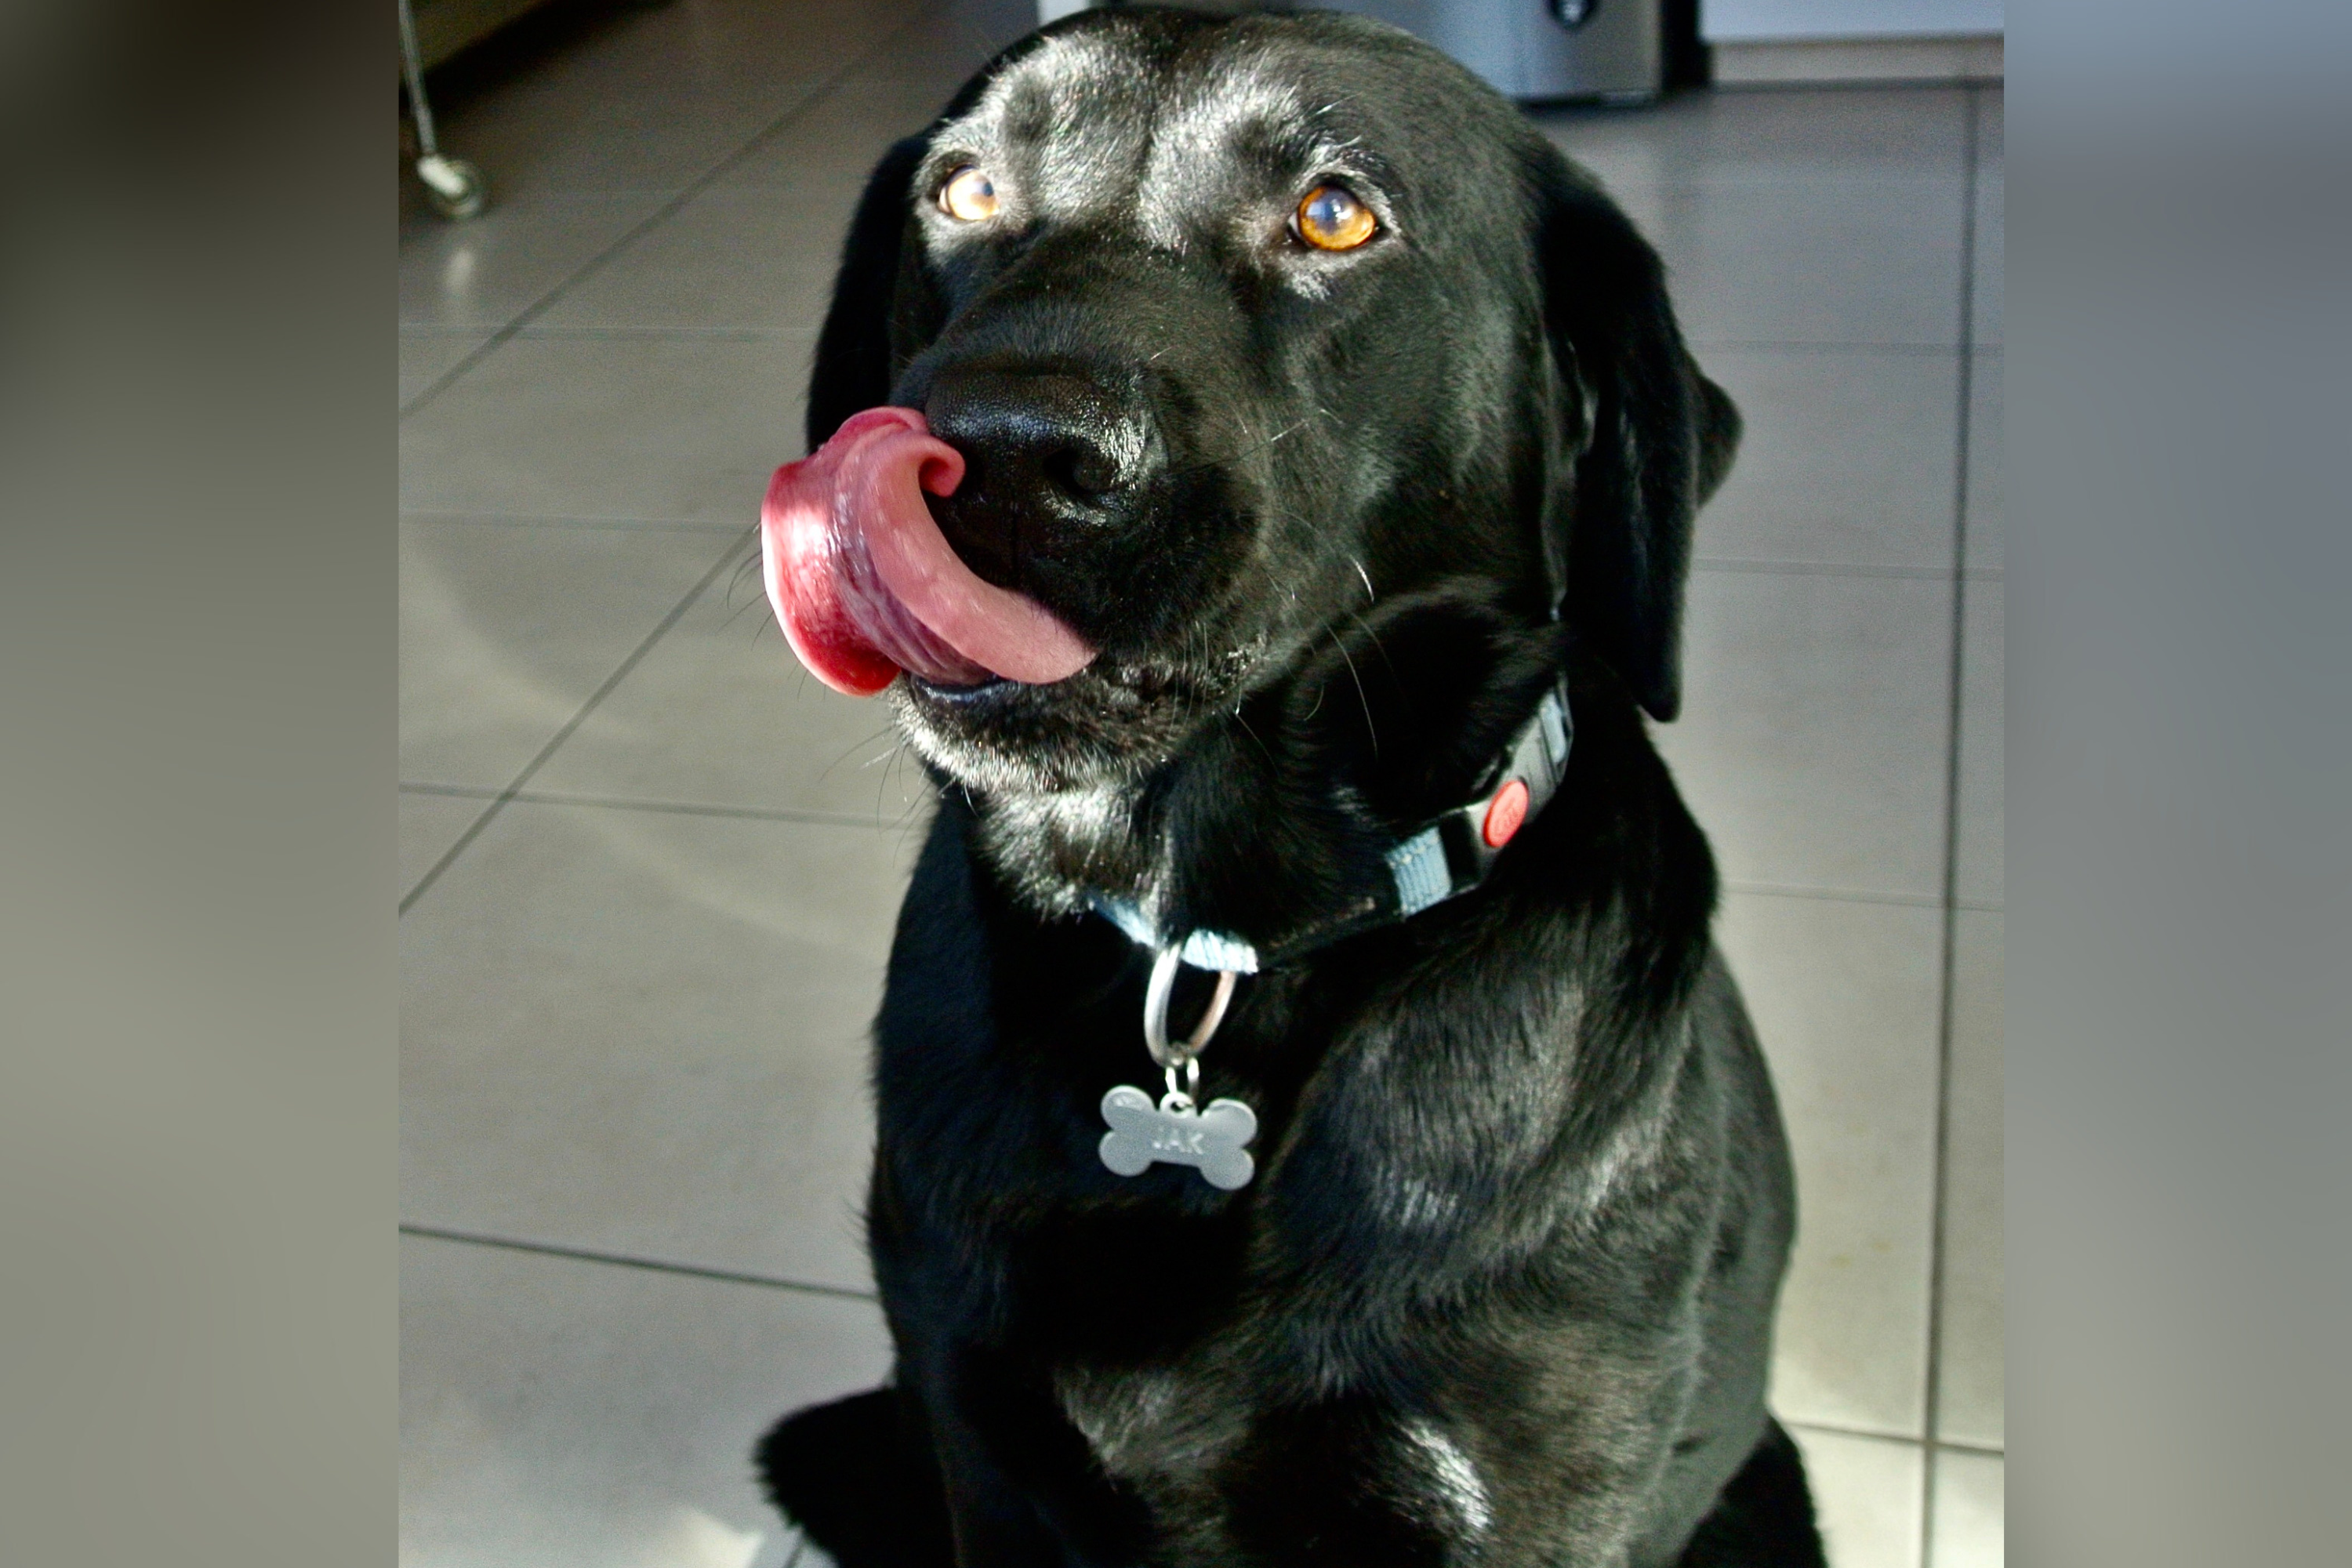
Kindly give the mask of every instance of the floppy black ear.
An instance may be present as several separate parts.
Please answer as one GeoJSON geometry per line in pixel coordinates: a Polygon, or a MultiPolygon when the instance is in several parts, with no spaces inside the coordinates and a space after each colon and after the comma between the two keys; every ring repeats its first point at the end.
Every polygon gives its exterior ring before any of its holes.
{"type": "Polygon", "coordinates": [[[1679,639],[1695,513],[1726,477],[1738,441],[1742,422],[1729,397],[1703,375],[1684,345],[1665,289],[1664,268],[1654,251],[1608,196],[1554,156],[1537,171],[1546,327],[1571,405],[1565,411],[1568,495],[1554,498],[1552,524],[1567,535],[1546,542],[1565,566],[1564,616],[1581,641],[1611,663],[1645,711],[1668,721],[1679,710],[1679,639]]]}
{"type": "Polygon", "coordinates": [[[927,147],[926,138],[919,135],[899,141],[884,155],[868,179],[845,239],[829,311],[819,340],[806,402],[806,430],[809,450],[818,448],[852,414],[887,403],[896,376],[891,332],[893,307],[907,261],[901,253],[908,218],[909,184],[927,147]]]}

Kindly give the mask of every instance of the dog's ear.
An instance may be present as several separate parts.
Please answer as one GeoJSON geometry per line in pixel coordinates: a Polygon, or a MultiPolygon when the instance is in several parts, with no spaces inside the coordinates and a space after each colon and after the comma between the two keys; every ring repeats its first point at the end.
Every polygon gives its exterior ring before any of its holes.
{"type": "Polygon", "coordinates": [[[901,254],[908,223],[910,184],[928,145],[920,135],[899,141],[884,155],[868,179],[845,242],[832,301],[816,350],[806,404],[806,432],[809,449],[814,451],[853,414],[887,403],[896,374],[892,332],[894,309],[912,259],[901,254]]]}
{"type": "Polygon", "coordinates": [[[1742,422],[1730,398],[1704,376],[1685,349],[1667,297],[1663,264],[1610,198],[1555,154],[1542,160],[1536,174],[1545,323],[1563,385],[1562,445],[1547,524],[1546,550],[1566,580],[1562,614],[1580,640],[1609,662],[1643,709],[1661,721],[1679,710],[1679,639],[1695,513],[1726,477],[1738,445],[1742,422]]]}

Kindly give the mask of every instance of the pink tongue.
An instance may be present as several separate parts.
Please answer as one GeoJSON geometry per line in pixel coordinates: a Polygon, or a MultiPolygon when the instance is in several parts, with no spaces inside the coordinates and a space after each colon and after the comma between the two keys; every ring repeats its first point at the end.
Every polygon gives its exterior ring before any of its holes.
{"type": "Polygon", "coordinates": [[[829,687],[851,695],[868,696],[887,687],[902,668],[937,684],[969,687],[994,676],[1029,684],[1050,683],[1075,674],[1094,658],[1094,650],[1034,600],[982,581],[957,557],[932,520],[921,494],[950,495],[963,476],[964,458],[929,433],[923,415],[909,409],[879,406],[853,416],[815,454],[778,468],[767,493],[761,524],[768,595],[788,640],[804,665],[829,687]]]}

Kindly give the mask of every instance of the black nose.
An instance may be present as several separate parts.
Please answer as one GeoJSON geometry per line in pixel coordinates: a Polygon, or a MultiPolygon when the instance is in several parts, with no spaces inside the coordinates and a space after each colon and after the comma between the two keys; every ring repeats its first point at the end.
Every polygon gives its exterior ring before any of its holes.
{"type": "Polygon", "coordinates": [[[934,507],[947,539],[978,575],[1003,587],[1024,587],[1034,572],[1123,521],[1155,462],[1145,420],[1091,378],[1055,372],[950,369],[933,380],[923,407],[931,432],[964,455],[968,468],[955,493],[934,507]]]}

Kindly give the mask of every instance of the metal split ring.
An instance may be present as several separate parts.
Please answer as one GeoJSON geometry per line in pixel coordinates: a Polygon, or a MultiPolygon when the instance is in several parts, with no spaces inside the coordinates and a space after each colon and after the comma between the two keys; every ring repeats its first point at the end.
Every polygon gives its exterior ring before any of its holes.
{"type": "Polygon", "coordinates": [[[1182,1059],[1181,1075],[1183,1080],[1180,1087],[1180,1069],[1175,1064],[1169,1065],[1165,1070],[1166,1095],[1162,1102],[1162,1110],[1179,1109],[1190,1110],[1195,1107],[1201,1076],[1200,1065],[1197,1057],[1187,1054],[1182,1059]]]}
{"type": "Polygon", "coordinates": [[[1171,1074],[1172,1093],[1174,1073],[1188,1067],[1192,1083],[1197,1087],[1198,1067],[1192,1058],[1204,1047],[1223,1021],[1238,977],[1234,971],[1219,971],[1214,994],[1184,1044],[1171,1047],[1168,1035],[1167,1017],[1176,972],[1181,963],[1181,951],[1171,947],[1157,952],[1147,987],[1144,1012],[1145,1040],[1154,1060],[1171,1074]]]}

